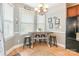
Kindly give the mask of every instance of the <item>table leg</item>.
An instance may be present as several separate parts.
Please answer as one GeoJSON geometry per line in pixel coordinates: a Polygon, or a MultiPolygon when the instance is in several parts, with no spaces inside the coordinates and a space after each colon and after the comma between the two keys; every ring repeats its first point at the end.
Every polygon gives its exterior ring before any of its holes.
{"type": "Polygon", "coordinates": [[[48,44],[49,49],[50,48],[50,44],[48,44]]]}
{"type": "Polygon", "coordinates": [[[33,45],[34,39],[31,39],[31,48],[33,48],[33,45]]]}
{"type": "Polygon", "coordinates": [[[31,45],[31,48],[33,48],[33,42],[31,45]]]}
{"type": "Polygon", "coordinates": [[[47,44],[49,48],[51,47],[49,42],[51,41],[47,39],[47,44]]]}

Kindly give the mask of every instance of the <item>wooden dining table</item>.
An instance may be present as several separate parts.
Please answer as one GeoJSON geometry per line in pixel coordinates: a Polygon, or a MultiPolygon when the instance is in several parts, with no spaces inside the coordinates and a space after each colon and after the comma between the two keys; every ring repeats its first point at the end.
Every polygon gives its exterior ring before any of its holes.
{"type": "Polygon", "coordinates": [[[33,45],[33,43],[35,43],[35,39],[36,41],[45,40],[49,48],[51,46],[51,42],[53,42],[50,40],[50,34],[53,34],[53,32],[34,32],[32,33],[31,38],[32,39],[32,49],[34,45],[33,45]],[[51,41],[51,42],[50,42],[51,41]]]}

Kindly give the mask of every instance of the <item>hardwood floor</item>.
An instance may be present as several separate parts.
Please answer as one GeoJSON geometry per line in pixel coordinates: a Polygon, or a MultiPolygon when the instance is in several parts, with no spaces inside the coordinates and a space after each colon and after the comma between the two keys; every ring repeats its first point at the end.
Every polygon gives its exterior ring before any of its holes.
{"type": "Polygon", "coordinates": [[[16,54],[16,53],[20,53],[20,55],[25,56],[79,56],[79,53],[66,49],[65,49],[61,47],[57,47],[53,46],[50,48],[46,45],[48,44],[43,43],[39,44],[40,43],[36,43],[35,45],[34,43],[34,48],[30,48],[26,47],[24,49],[21,47],[17,48],[8,55],[8,56],[12,56],[16,54]]]}

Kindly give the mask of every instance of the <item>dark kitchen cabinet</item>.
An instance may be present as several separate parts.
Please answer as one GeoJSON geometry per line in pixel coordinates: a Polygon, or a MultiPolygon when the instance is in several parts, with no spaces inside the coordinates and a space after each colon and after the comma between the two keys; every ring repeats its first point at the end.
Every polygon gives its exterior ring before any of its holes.
{"type": "Polygon", "coordinates": [[[76,27],[77,21],[77,17],[70,17],[68,18],[67,19],[66,25],[67,31],[66,29],[67,38],[71,38],[76,39],[76,27]]]}
{"type": "Polygon", "coordinates": [[[79,32],[79,17],[78,15],[77,22],[77,32],[79,32]]]}
{"type": "Polygon", "coordinates": [[[76,34],[78,30],[76,29],[78,29],[77,26],[77,17],[68,17],[66,23],[66,48],[69,49],[76,51],[79,51],[79,41],[76,40],[76,34]]]}

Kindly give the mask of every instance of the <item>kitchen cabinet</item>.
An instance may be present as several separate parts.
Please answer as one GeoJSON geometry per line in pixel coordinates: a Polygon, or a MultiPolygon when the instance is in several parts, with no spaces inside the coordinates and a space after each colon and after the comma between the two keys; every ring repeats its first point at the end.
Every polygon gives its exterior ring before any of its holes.
{"type": "Polygon", "coordinates": [[[77,16],[77,33],[79,33],[79,16],[77,16]]]}
{"type": "Polygon", "coordinates": [[[67,8],[67,16],[70,17],[77,16],[77,7],[69,7],[71,8],[67,8]]]}
{"type": "Polygon", "coordinates": [[[79,5],[76,6],[77,10],[77,14],[79,17],[79,5]]]}

